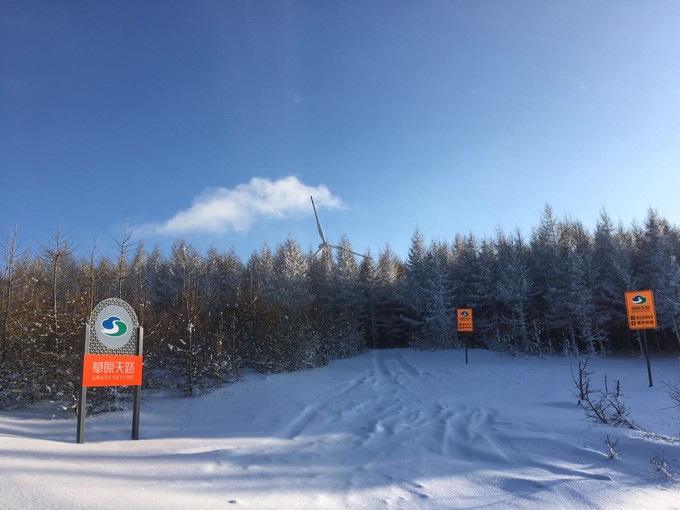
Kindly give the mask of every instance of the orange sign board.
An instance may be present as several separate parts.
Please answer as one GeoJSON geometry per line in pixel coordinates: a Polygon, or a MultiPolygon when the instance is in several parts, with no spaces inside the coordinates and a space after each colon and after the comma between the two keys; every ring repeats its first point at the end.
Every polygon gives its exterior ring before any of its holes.
{"type": "Polygon", "coordinates": [[[473,332],[473,312],[471,308],[457,308],[457,318],[458,332],[473,332]]]}
{"type": "Polygon", "coordinates": [[[83,387],[108,386],[137,386],[141,385],[142,379],[142,356],[121,355],[84,354],[83,377],[83,387]]]}
{"type": "Polygon", "coordinates": [[[657,321],[654,302],[653,291],[649,290],[642,290],[640,291],[629,291],[625,292],[625,297],[628,319],[628,325],[630,330],[651,329],[657,329],[657,321]]]}

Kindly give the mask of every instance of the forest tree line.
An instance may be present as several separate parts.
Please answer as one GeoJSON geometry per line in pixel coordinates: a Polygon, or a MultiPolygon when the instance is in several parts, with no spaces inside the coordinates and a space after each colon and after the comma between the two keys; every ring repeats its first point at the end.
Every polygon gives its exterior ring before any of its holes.
{"type": "MultiPolygon", "coordinates": [[[[0,408],[23,405],[47,399],[72,405],[77,391],[84,325],[98,301],[115,296],[131,303],[144,330],[145,387],[168,388],[190,394],[234,380],[244,367],[267,373],[310,368],[372,348],[413,347],[423,349],[459,348],[465,341],[510,355],[524,354],[638,352],[641,347],[639,334],[627,331],[623,294],[626,290],[653,289],[660,329],[649,334],[652,351],[677,351],[680,344],[680,231],[651,208],[642,224],[615,225],[603,210],[592,233],[579,220],[555,218],[549,205],[527,239],[519,231],[509,234],[499,229],[493,238],[479,239],[472,234],[455,236],[454,240],[425,242],[423,234],[416,229],[405,261],[386,246],[374,257],[368,251],[363,259],[343,250],[314,257],[291,238],[272,250],[266,245],[244,262],[232,251],[223,253],[212,247],[205,255],[183,240],[176,241],[168,255],[157,247],[149,251],[128,232],[118,241],[115,257],[100,257],[95,246],[87,256],[75,257],[73,238],[57,228],[38,252],[23,251],[16,227],[2,237],[0,288],[0,408]],[[476,331],[466,338],[455,332],[455,308],[472,307],[476,331]]],[[[351,250],[350,241],[344,236],[339,245],[351,250]]],[[[101,395],[112,390],[98,389],[101,395]]]]}

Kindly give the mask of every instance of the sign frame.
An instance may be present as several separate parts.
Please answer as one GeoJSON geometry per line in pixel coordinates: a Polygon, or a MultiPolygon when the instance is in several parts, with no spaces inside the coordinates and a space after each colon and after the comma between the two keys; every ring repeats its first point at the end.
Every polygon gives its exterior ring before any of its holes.
{"type": "Polygon", "coordinates": [[[637,330],[654,329],[658,328],[655,308],[654,295],[653,290],[640,290],[638,291],[626,291],[624,294],[625,298],[628,322],[628,326],[630,330],[637,330]]]}
{"type": "Polygon", "coordinates": [[[473,321],[473,308],[457,308],[457,330],[459,333],[464,332],[474,332],[473,321]]]}
{"type": "Polygon", "coordinates": [[[76,438],[77,443],[82,444],[85,440],[85,422],[88,387],[119,386],[135,386],[134,396],[131,439],[135,440],[139,439],[139,420],[141,404],[141,390],[143,370],[143,328],[139,326],[135,312],[129,304],[119,298],[107,298],[95,306],[85,327],[81,356],[81,372],[79,392],[78,419],[76,438]]]}

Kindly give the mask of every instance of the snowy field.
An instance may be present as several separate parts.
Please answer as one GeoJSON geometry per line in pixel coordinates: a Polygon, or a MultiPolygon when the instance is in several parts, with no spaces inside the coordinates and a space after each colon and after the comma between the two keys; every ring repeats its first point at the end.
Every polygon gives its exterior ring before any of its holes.
{"type": "MultiPolygon", "coordinates": [[[[371,352],[315,370],[268,376],[248,374],[239,382],[199,398],[180,399],[151,394],[144,399],[141,420],[141,441],[130,441],[131,413],[123,412],[87,419],[85,445],[75,444],[76,420],[54,415],[46,408],[0,413],[0,508],[15,509],[321,509],[419,509],[680,508],[680,483],[658,476],[649,459],[658,454],[680,463],[680,443],[666,442],[635,431],[592,424],[575,401],[570,365],[575,359],[512,359],[482,350],[470,350],[470,364],[465,366],[463,351],[429,352],[392,350],[371,352]],[[605,435],[618,439],[619,459],[611,460],[605,455],[605,435]]],[[[656,387],[649,388],[643,359],[615,357],[591,360],[593,386],[601,388],[605,372],[610,380],[619,379],[633,420],[655,433],[679,436],[680,413],[673,405],[662,382],[680,379],[679,358],[652,359],[656,387]]]]}

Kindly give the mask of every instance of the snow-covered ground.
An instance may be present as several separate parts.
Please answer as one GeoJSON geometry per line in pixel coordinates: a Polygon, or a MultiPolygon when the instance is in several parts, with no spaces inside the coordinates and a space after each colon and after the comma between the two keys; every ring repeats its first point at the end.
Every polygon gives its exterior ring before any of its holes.
{"type": "MultiPolygon", "coordinates": [[[[465,365],[463,351],[424,352],[408,350],[374,351],[315,370],[268,376],[247,374],[242,381],[199,398],[179,399],[150,394],[143,403],[140,441],[130,441],[131,413],[123,412],[87,419],[85,445],[75,444],[76,419],[50,415],[47,408],[0,413],[0,509],[87,509],[304,509],[607,508],[663,509],[680,508],[680,484],[659,477],[649,460],[657,454],[680,463],[680,443],[666,442],[631,430],[595,425],[586,419],[574,396],[570,364],[576,365],[574,358],[512,359],[482,350],[470,350],[470,365],[465,365]],[[619,459],[608,460],[603,439],[607,434],[618,441],[619,459]]],[[[619,379],[633,419],[650,431],[677,436],[680,432],[680,413],[674,407],[662,382],[680,379],[680,359],[653,359],[655,387],[649,388],[643,359],[617,357],[591,360],[593,386],[602,387],[605,372],[610,381],[619,379]]]]}

